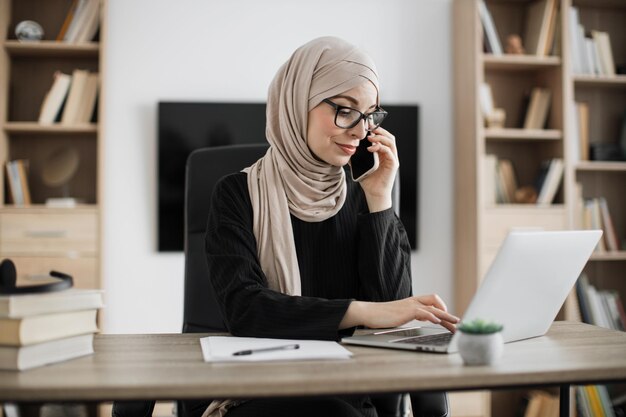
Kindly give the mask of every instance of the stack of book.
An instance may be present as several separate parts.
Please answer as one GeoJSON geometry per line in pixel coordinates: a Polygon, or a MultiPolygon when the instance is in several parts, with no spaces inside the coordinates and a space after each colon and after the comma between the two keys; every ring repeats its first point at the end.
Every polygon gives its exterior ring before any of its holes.
{"type": "Polygon", "coordinates": [[[100,7],[100,0],[73,0],[56,40],[72,43],[88,42],[94,39],[99,27],[100,7]]]}
{"type": "Polygon", "coordinates": [[[561,184],[563,176],[564,168],[563,160],[560,158],[551,158],[553,159],[543,161],[535,186],[538,193],[537,200],[537,204],[542,205],[552,204],[561,184]]]}
{"type": "Polygon", "coordinates": [[[63,361],[93,353],[93,336],[98,330],[96,322],[97,310],[103,306],[102,294],[101,290],[92,290],[70,289],[70,290],[41,294],[7,295],[0,296],[0,370],[23,370],[63,361]]]}
{"type": "Polygon", "coordinates": [[[587,323],[610,329],[623,331],[626,330],[626,316],[619,292],[612,290],[599,290],[589,282],[587,275],[583,272],[576,283],[576,294],[582,320],[587,323]]]}
{"type": "Polygon", "coordinates": [[[499,159],[494,155],[486,155],[486,179],[485,184],[486,194],[486,204],[491,205],[495,203],[500,204],[508,204],[517,203],[515,193],[517,190],[517,178],[511,161],[507,159],[499,159]]]}
{"type": "Polygon", "coordinates": [[[587,32],[584,27],[580,22],[578,9],[575,7],[570,7],[569,16],[569,26],[570,30],[569,37],[571,46],[572,68],[574,73],[578,74],[608,76],[615,76],[616,73],[610,38],[608,32],[596,31],[587,32]]]}
{"type": "Polygon", "coordinates": [[[551,100],[551,91],[546,88],[534,87],[531,92],[529,102],[524,116],[523,125],[523,129],[544,129],[549,115],[551,100]]]}
{"type": "Polygon", "coordinates": [[[17,206],[27,206],[31,204],[30,188],[29,190],[27,173],[28,169],[28,160],[20,160],[7,161],[5,165],[7,174],[7,180],[10,200],[17,206]]]}
{"type": "Polygon", "coordinates": [[[87,70],[79,69],[75,69],[71,75],[60,72],[56,72],[53,77],[53,84],[43,100],[38,121],[42,124],[50,124],[59,122],[63,125],[83,124],[88,123],[92,120],[96,106],[97,100],[99,77],[98,73],[91,72],[87,70]]]}
{"type": "Polygon", "coordinates": [[[577,410],[580,417],[614,417],[616,416],[610,396],[605,385],[589,385],[585,386],[575,386],[577,410]]]}
{"type": "Polygon", "coordinates": [[[484,49],[486,53],[490,53],[494,55],[502,55],[503,51],[499,36],[492,16],[484,1],[480,1],[479,6],[479,11],[484,33],[484,49]]]}
{"type": "Polygon", "coordinates": [[[621,251],[621,243],[611,215],[607,201],[604,197],[599,197],[590,199],[582,200],[579,204],[582,208],[581,212],[582,216],[581,223],[583,229],[593,229],[597,230],[601,229],[604,231],[603,236],[596,247],[595,251],[601,253],[609,251],[621,251]]]}
{"type": "Polygon", "coordinates": [[[524,34],[524,46],[527,54],[539,56],[545,56],[549,55],[554,45],[555,35],[557,24],[558,9],[556,0],[538,0],[529,4],[526,15],[526,22],[524,34]]]}

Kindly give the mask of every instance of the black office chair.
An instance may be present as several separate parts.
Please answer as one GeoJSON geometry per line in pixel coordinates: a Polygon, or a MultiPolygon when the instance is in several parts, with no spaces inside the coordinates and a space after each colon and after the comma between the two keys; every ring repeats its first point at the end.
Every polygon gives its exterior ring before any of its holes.
{"type": "MultiPolygon", "coordinates": [[[[236,172],[250,165],[263,156],[268,148],[268,144],[255,144],[251,145],[236,145],[199,149],[190,154],[187,164],[185,192],[185,271],[183,333],[227,332],[213,289],[209,281],[204,242],[211,195],[216,182],[225,175],[236,172]]],[[[436,417],[448,416],[447,395],[437,394],[421,394],[410,396],[415,416],[436,417]]],[[[401,416],[406,407],[403,395],[397,394],[376,395],[372,399],[380,417],[401,416]]],[[[155,404],[151,400],[140,402],[114,402],[113,416],[118,417],[149,417],[155,404]]],[[[178,408],[180,416],[194,415],[206,407],[205,403],[197,401],[180,401],[178,408]]]]}

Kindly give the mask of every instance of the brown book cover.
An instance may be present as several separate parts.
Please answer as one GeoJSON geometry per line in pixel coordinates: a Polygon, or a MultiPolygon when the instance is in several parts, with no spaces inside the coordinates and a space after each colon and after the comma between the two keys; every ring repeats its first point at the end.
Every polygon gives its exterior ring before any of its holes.
{"type": "Polygon", "coordinates": [[[587,103],[583,102],[576,102],[576,108],[578,115],[578,125],[580,144],[580,157],[581,161],[585,161],[589,160],[589,146],[590,148],[589,139],[589,107],[587,103]]]}
{"type": "Polygon", "coordinates": [[[22,192],[23,200],[24,205],[31,205],[31,197],[27,174],[28,168],[28,160],[16,160],[18,174],[19,176],[19,180],[22,192]]]}

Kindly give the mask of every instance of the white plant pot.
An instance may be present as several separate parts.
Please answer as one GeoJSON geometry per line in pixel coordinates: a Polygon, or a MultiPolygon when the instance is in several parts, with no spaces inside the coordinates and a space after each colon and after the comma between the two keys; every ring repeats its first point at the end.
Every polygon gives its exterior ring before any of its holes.
{"type": "Polygon", "coordinates": [[[490,365],[496,363],[503,353],[503,340],[501,332],[486,334],[473,334],[465,333],[461,331],[458,340],[458,346],[459,352],[463,360],[466,365],[490,365]]]}

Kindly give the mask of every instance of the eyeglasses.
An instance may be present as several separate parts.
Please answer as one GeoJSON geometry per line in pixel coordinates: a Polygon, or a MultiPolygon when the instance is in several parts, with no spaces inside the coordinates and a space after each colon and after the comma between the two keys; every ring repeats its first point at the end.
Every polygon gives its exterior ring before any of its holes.
{"type": "Polygon", "coordinates": [[[355,109],[339,105],[333,102],[328,99],[324,99],[323,102],[333,107],[336,112],[334,122],[337,127],[345,129],[350,129],[356,126],[361,120],[365,120],[367,125],[367,130],[371,131],[379,127],[388,114],[386,111],[379,107],[373,112],[365,114],[355,109]]]}

